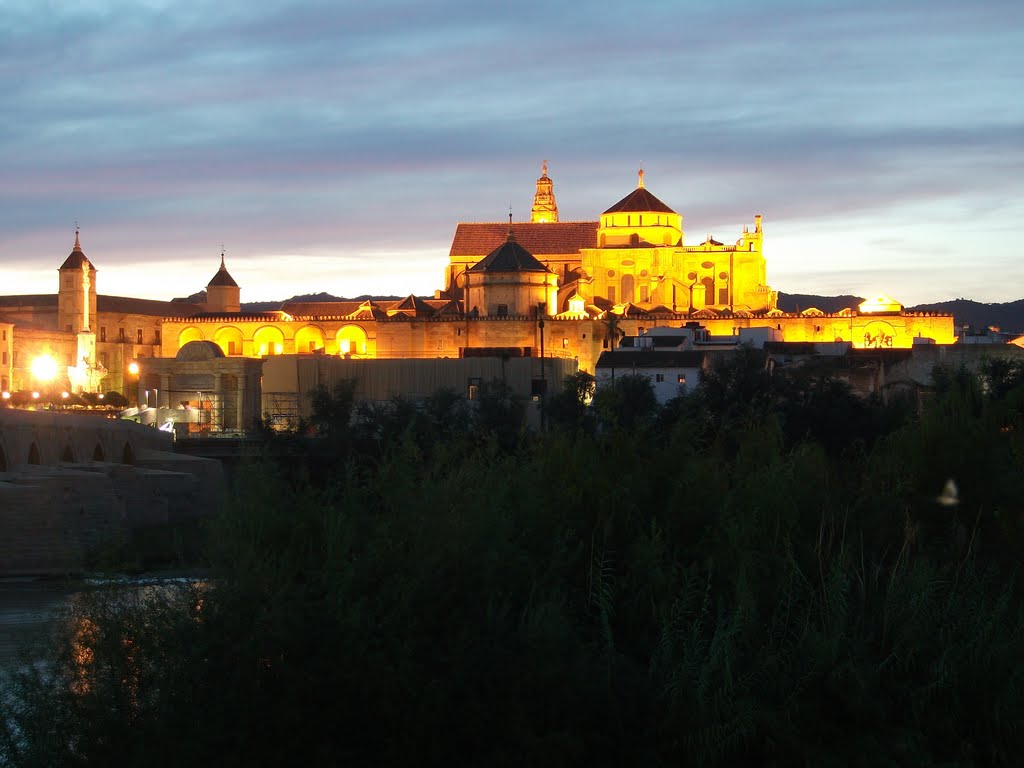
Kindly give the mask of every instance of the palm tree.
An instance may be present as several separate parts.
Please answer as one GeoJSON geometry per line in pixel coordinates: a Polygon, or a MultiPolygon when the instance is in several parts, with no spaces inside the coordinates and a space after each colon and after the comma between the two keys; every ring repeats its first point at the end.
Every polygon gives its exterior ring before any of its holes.
{"type": "Polygon", "coordinates": [[[605,313],[603,320],[605,327],[605,340],[610,350],[614,352],[620,339],[626,334],[619,326],[620,315],[616,314],[613,310],[609,309],[605,313]]]}

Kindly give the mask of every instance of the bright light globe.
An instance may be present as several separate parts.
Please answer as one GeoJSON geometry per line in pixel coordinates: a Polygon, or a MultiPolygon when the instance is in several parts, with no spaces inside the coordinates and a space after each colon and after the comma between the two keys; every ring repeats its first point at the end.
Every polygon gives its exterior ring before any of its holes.
{"type": "Polygon", "coordinates": [[[40,381],[50,381],[57,375],[58,367],[56,360],[48,355],[43,355],[32,360],[31,371],[34,378],[40,381]]]}

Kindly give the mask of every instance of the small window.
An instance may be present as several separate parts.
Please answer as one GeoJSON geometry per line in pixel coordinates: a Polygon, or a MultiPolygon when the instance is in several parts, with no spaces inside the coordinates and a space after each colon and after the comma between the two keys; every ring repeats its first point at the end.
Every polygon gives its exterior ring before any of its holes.
{"type": "Polygon", "coordinates": [[[123,327],[119,327],[118,332],[118,341],[120,342],[124,342],[125,340],[125,330],[123,327]]]}
{"type": "Polygon", "coordinates": [[[19,364],[19,352],[15,351],[14,353],[13,351],[13,364],[16,368],[19,364]]]}
{"type": "Polygon", "coordinates": [[[67,331],[69,333],[73,331],[73,327],[72,324],[66,324],[66,333],[67,331]]]}
{"type": "Polygon", "coordinates": [[[8,361],[8,353],[5,349],[2,354],[2,363],[3,365],[7,365],[8,361]]]}
{"type": "Polygon", "coordinates": [[[686,377],[684,373],[678,373],[677,378],[677,383],[685,385],[686,383],[686,377]]]}
{"type": "Polygon", "coordinates": [[[2,332],[2,340],[6,341],[7,339],[7,331],[5,328],[2,332]]]}
{"type": "Polygon", "coordinates": [[[100,330],[100,334],[99,342],[106,342],[107,338],[107,330],[105,326],[101,326],[99,330],[100,330]]]}
{"type": "Polygon", "coordinates": [[[616,301],[616,291],[615,286],[608,286],[607,297],[610,302],[615,303],[616,301]]]}
{"type": "Polygon", "coordinates": [[[136,339],[136,343],[138,344],[142,344],[143,342],[143,329],[139,328],[140,329],[137,329],[136,339]]]}
{"type": "Polygon", "coordinates": [[[496,310],[496,315],[502,317],[508,316],[508,305],[504,304],[498,304],[496,310]]]}
{"type": "Polygon", "coordinates": [[[158,345],[159,344],[161,340],[160,334],[160,330],[156,330],[155,335],[155,341],[158,345]]]}
{"type": "Polygon", "coordinates": [[[568,338],[563,338],[562,341],[562,348],[564,349],[568,348],[569,342],[568,338]]]}
{"type": "Polygon", "coordinates": [[[659,383],[663,383],[665,379],[665,377],[663,373],[657,373],[656,376],[656,382],[659,383]]]}

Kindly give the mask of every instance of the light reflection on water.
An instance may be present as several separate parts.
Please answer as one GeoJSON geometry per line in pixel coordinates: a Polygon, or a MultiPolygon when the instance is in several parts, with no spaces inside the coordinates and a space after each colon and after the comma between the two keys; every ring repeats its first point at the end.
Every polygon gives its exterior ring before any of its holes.
{"type": "Polygon", "coordinates": [[[196,584],[205,581],[202,577],[191,575],[145,576],[98,578],[69,581],[34,579],[0,579],[0,673],[13,667],[19,660],[19,654],[34,638],[52,628],[55,621],[77,596],[93,588],[109,587],[140,591],[180,584],[196,584]]]}

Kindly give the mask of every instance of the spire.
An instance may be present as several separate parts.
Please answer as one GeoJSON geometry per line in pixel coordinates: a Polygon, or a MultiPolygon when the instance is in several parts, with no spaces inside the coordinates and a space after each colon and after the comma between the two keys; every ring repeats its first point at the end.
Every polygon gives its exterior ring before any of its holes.
{"type": "Polygon", "coordinates": [[[644,171],[642,167],[638,170],[638,189],[644,189],[644,171]]]}
{"type": "Polygon", "coordinates": [[[509,209],[509,224],[507,234],[506,242],[515,242],[515,237],[513,229],[513,217],[512,208],[510,204],[509,209]]]}
{"type": "Polygon", "coordinates": [[[545,159],[542,164],[542,173],[536,183],[536,190],[531,215],[531,223],[550,223],[558,221],[558,211],[553,190],[553,183],[547,174],[547,162],[545,159]]]}
{"type": "Polygon", "coordinates": [[[76,220],[75,235],[75,242],[74,246],[73,251],[81,251],[82,249],[80,243],[80,231],[76,220]]]}

